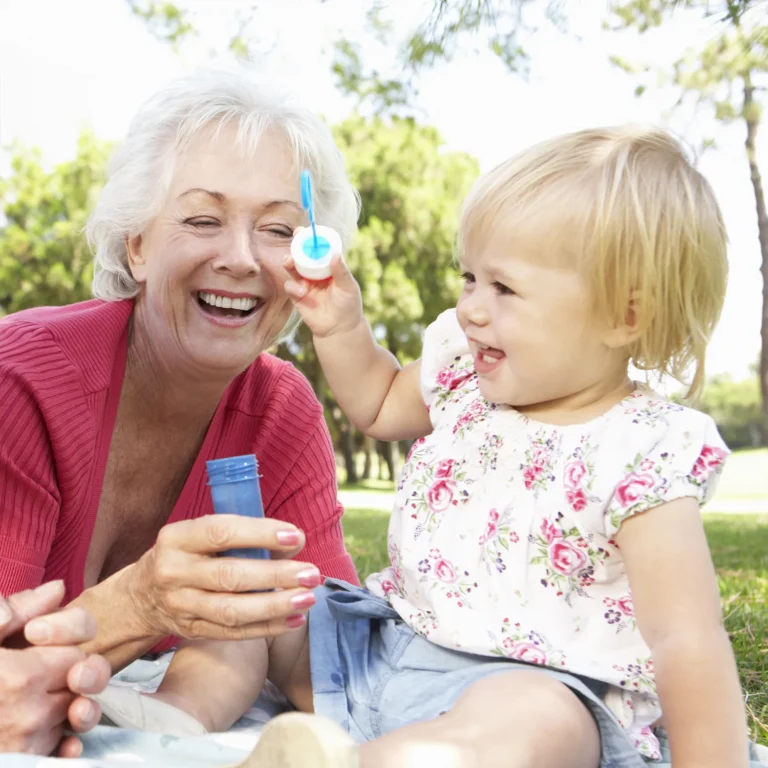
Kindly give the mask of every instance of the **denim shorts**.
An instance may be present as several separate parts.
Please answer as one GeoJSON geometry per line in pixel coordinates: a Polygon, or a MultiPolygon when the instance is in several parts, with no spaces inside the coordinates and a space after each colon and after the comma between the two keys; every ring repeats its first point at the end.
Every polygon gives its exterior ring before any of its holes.
{"type": "Polygon", "coordinates": [[[555,678],[575,692],[592,714],[599,728],[602,746],[601,768],[646,768],[649,764],[635,749],[625,732],[601,699],[606,683],[516,661],[475,655],[447,649],[430,642],[414,632],[387,602],[364,589],[336,580],[328,580],[316,591],[317,602],[309,614],[311,672],[315,712],[333,720],[345,728],[358,743],[369,741],[406,725],[435,718],[451,709],[465,689],[482,678],[502,672],[525,670],[555,678]]]}

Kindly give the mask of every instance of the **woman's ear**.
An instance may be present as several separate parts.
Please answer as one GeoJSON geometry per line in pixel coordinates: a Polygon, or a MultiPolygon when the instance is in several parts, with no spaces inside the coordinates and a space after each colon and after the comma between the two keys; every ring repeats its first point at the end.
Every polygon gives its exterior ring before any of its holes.
{"type": "Polygon", "coordinates": [[[619,348],[627,346],[634,342],[644,330],[645,324],[641,322],[642,314],[642,303],[637,292],[634,292],[631,297],[625,315],[624,322],[609,329],[606,334],[605,341],[606,345],[611,348],[619,348]]]}
{"type": "Polygon", "coordinates": [[[125,244],[128,260],[128,265],[134,279],[138,283],[143,283],[146,279],[146,262],[142,247],[143,243],[141,234],[136,237],[125,237],[125,244]]]}

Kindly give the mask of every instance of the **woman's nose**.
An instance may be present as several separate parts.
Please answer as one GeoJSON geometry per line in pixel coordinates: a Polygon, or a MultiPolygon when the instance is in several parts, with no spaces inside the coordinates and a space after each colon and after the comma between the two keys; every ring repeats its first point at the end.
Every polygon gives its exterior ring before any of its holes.
{"type": "Polygon", "coordinates": [[[261,266],[255,242],[251,230],[244,230],[233,231],[216,256],[213,266],[214,270],[221,273],[228,273],[235,277],[240,278],[258,275],[261,271],[261,266]]]}

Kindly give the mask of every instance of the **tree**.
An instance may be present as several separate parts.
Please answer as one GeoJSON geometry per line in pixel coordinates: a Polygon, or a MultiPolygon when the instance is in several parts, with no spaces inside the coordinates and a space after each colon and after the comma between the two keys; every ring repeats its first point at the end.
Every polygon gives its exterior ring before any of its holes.
{"type": "MultiPolygon", "coordinates": [[[[672,80],[681,90],[678,106],[691,97],[699,105],[709,109],[717,120],[725,125],[736,123],[743,125],[745,133],[745,153],[756,207],[758,236],[761,253],[761,274],[763,279],[761,334],[761,350],[758,374],[760,383],[763,439],[768,445],[768,210],[756,149],[756,141],[762,118],[764,94],[768,85],[768,25],[764,3],[759,0],[686,0],[675,2],[671,0],[633,0],[614,4],[612,10],[619,28],[636,27],[641,33],[661,24],[679,7],[720,18],[724,22],[717,35],[699,50],[690,50],[674,63],[672,80]]],[[[617,58],[614,63],[636,73],[647,72],[648,68],[637,68],[617,58]]],[[[641,95],[645,87],[640,86],[636,91],[641,95]]]]}
{"type": "Polygon", "coordinates": [[[12,147],[11,174],[8,179],[0,179],[0,203],[5,221],[0,227],[0,315],[39,305],[62,305],[89,298],[92,275],[92,258],[82,233],[96,193],[104,182],[109,145],[98,141],[89,131],[81,135],[74,160],[60,164],[50,171],[44,169],[39,152],[19,145],[12,147]]]}
{"type": "MultiPolygon", "coordinates": [[[[338,89],[355,100],[359,107],[367,106],[373,114],[392,113],[411,114],[418,92],[418,74],[439,62],[450,60],[478,39],[511,70],[525,77],[529,64],[524,41],[543,24],[553,24],[562,28],[565,22],[563,11],[565,0],[434,0],[424,18],[402,37],[394,38],[392,26],[386,15],[391,4],[380,0],[369,0],[365,15],[369,38],[364,44],[367,49],[372,42],[385,46],[390,65],[385,72],[366,65],[361,43],[345,37],[343,29],[335,43],[335,55],[332,67],[338,89]]],[[[144,20],[155,37],[170,44],[177,50],[184,41],[196,34],[193,8],[184,0],[175,3],[150,0],[125,0],[132,13],[144,20]]],[[[238,58],[249,60],[269,46],[265,33],[266,6],[245,5],[232,13],[230,37],[225,47],[238,58]]],[[[306,0],[331,5],[333,0],[306,0]]]]}
{"type": "MultiPolygon", "coordinates": [[[[410,118],[368,118],[355,114],[333,128],[335,140],[344,154],[350,178],[361,194],[362,212],[358,237],[346,258],[361,287],[366,314],[378,339],[405,364],[420,355],[422,331],[441,311],[454,304],[460,290],[460,278],[451,258],[458,206],[479,171],[476,161],[463,153],[445,152],[442,138],[435,128],[420,125],[410,118]]],[[[296,364],[304,372],[323,401],[335,441],[343,455],[350,481],[356,478],[354,455],[361,442],[337,407],[325,383],[306,328],[301,328],[293,342],[282,347],[279,353],[296,364]]],[[[387,456],[392,478],[397,474],[398,449],[390,445],[387,456]]]]}
{"type": "MultiPolygon", "coordinates": [[[[759,447],[761,440],[761,417],[760,390],[756,364],[750,367],[752,375],[747,378],[736,380],[729,374],[717,374],[708,379],[697,407],[714,419],[725,442],[732,449],[759,447]]],[[[680,391],[670,395],[672,401],[682,405],[686,404],[684,392],[680,391]]]]}
{"type": "Polygon", "coordinates": [[[761,411],[760,406],[760,394],[757,375],[737,382],[727,375],[719,375],[709,380],[702,398],[701,409],[710,415],[716,422],[724,440],[731,449],[755,447],[759,444],[761,411]]]}

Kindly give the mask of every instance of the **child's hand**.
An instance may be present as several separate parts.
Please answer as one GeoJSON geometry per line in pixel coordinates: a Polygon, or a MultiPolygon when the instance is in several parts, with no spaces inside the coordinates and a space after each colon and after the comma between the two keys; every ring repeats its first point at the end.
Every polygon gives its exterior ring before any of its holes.
{"type": "Polygon", "coordinates": [[[363,316],[361,292],[358,284],[346,266],[340,254],[335,254],[330,263],[331,275],[329,279],[317,282],[304,279],[296,271],[292,257],[287,255],[283,264],[292,276],[285,284],[286,293],[293,302],[302,319],[317,339],[352,330],[362,321],[363,316]]]}

